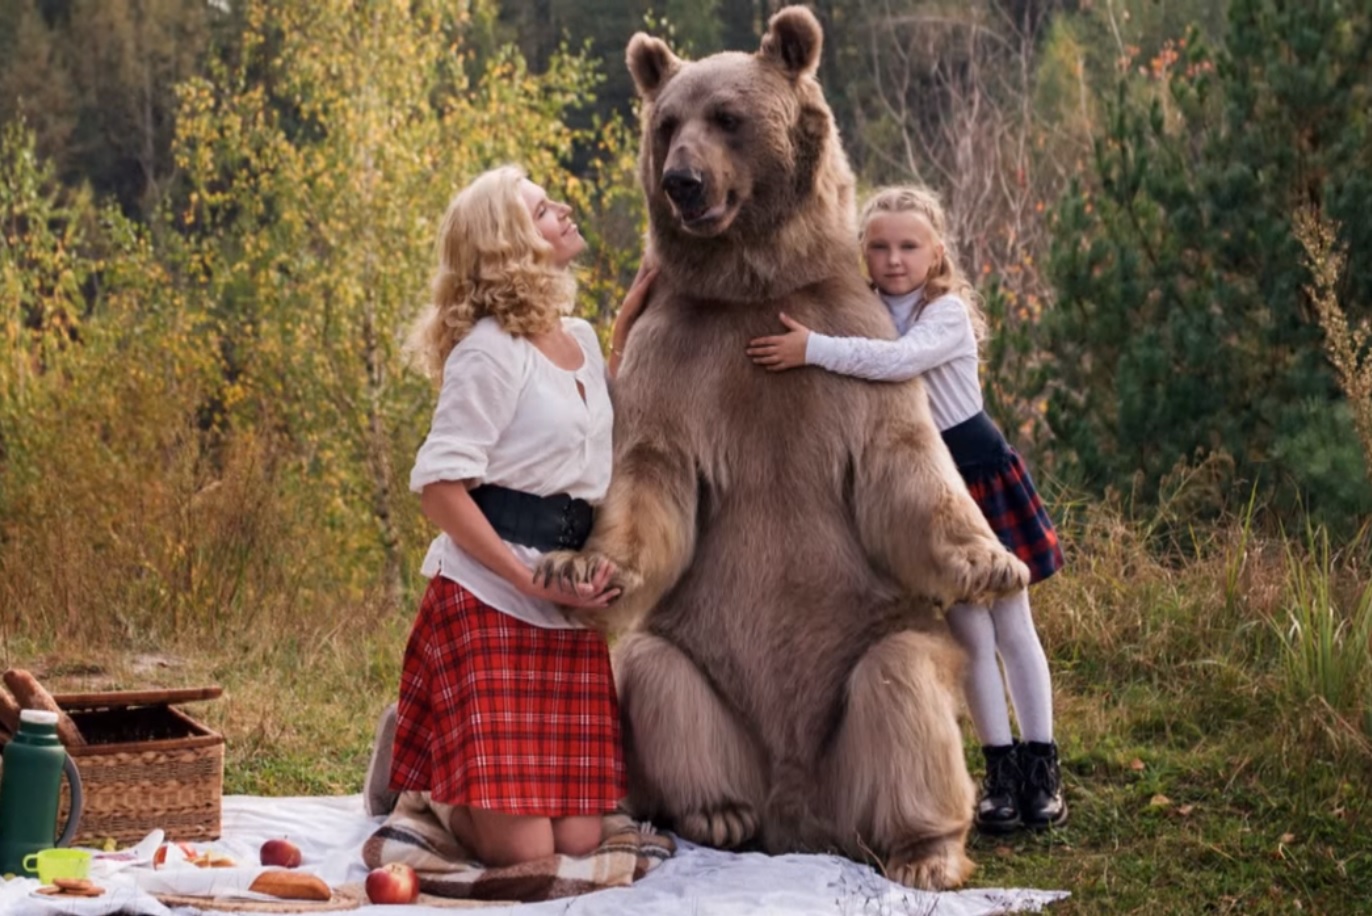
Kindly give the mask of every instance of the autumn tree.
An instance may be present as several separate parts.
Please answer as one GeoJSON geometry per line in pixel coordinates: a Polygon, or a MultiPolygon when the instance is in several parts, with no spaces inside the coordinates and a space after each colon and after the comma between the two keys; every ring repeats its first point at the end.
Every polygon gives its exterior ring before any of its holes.
{"type": "Polygon", "coordinates": [[[636,210],[613,190],[604,194],[564,171],[564,156],[579,140],[598,145],[605,185],[630,186],[623,131],[609,128],[592,140],[565,126],[565,112],[591,97],[595,78],[580,58],[552,56],[546,72],[534,76],[512,48],[490,55],[472,76],[462,35],[471,20],[448,3],[258,1],[244,4],[245,29],[237,56],[182,87],[177,161],[190,182],[180,226],[194,237],[196,276],[221,328],[225,385],[218,403],[229,427],[279,429],[296,454],[288,473],[328,502],[328,521],[356,570],[377,569],[393,602],[402,591],[403,549],[428,540],[405,490],[409,462],[425,431],[432,400],[425,380],[405,369],[399,342],[426,295],[438,223],[450,195],[478,172],[501,162],[517,161],[586,216],[587,233],[600,258],[588,288],[605,295],[624,274],[638,250],[636,210]],[[618,237],[596,236],[602,224],[618,237]]]}
{"type": "Polygon", "coordinates": [[[34,136],[35,153],[45,161],[60,166],[69,159],[71,136],[78,118],[75,91],[57,38],[33,0],[0,0],[0,123],[22,123],[34,136]]]}
{"type": "Polygon", "coordinates": [[[88,181],[98,195],[113,195],[128,214],[149,220],[173,176],[171,145],[177,104],[175,85],[204,67],[217,29],[227,25],[230,18],[218,5],[198,0],[132,0],[116,3],[79,3],[74,0],[5,0],[0,5],[0,122],[22,116],[37,135],[37,150],[69,185],[88,181]]]}
{"type": "Polygon", "coordinates": [[[66,190],[57,180],[54,165],[38,156],[33,134],[11,123],[0,138],[0,606],[23,609],[36,624],[60,631],[122,636],[152,632],[160,619],[174,625],[186,608],[224,597],[221,585],[235,583],[239,567],[227,554],[203,555],[195,533],[207,527],[187,510],[205,480],[196,410],[212,387],[215,368],[194,303],[184,297],[143,231],[112,206],[97,206],[86,192],[66,190]],[[98,615],[79,571],[99,569],[98,615]]]}

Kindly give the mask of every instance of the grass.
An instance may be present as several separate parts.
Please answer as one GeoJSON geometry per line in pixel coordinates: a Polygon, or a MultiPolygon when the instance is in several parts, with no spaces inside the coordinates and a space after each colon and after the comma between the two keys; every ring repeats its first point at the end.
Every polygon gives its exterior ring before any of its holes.
{"type": "MultiPolygon", "coordinates": [[[[1096,507],[1074,507],[1066,515],[1070,567],[1033,592],[1035,612],[1051,662],[1071,821],[1057,832],[973,839],[976,887],[1019,886],[1068,889],[1074,896],[1050,909],[1055,914],[1362,913],[1372,898],[1372,748],[1372,667],[1368,662],[1372,615],[1367,532],[1335,551],[1317,534],[1294,540],[1260,534],[1251,508],[1240,518],[1204,529],[1184,525],[1185,538],[1162,539],[1157,528],[1096,507]]],[[[251,612],[251,625],[235,626],[222,610],[203,623],[144,642],[131,635],[113,645],[107,632],[30,627],[13,618],[0,634],[0,661],[35,669],[54,689],[82,690],[219,683],[225,695],[191,710],[228,736],[225,792],[275,795],[360,791],[376,716],[395,691],[412,608],[388,612],[361,598],[342,608],[323,608],[314,596],[293,614],[251,612]]],[[[969,763],[980,766],[968,735],[969,763]]]]}
{"type": "Polygon", "coordinates": [[[1372,891],[1372,860],[1366,844],[1366,802],[1348,775],[1331,761],[1287,768],[1279,762],[1288,750],[1263,726],[1264,704],[1260,697],[1243,698],[1162,684],[1087,683],[1066,676],[1058,681],[1066,783],[1073,816],[1066,828],[1043,835],[1018,835],[1007,842],[978,838],[973,855],[981,865],[977,883],[1070,888],[1074,898],[1053,908],[1060,913],[1361,912],[1372,891]]]}

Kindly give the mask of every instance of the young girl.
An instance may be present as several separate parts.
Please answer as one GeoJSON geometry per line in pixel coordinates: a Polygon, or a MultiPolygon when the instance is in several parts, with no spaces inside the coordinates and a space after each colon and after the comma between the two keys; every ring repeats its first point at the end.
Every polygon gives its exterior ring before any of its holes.
{"type": "Polygon", "coordinates": [[[508,865],[557,853],[584,855],[601,840],[601,818],[626,794],[617,703],[605,640],[571,622],[557,607],[604,608],[618,593],[606,587],[614,568],[601,567],[593,582],[574,591],[535,582],[531,571],[546,550],[579,548],[589,532],[594,506],[606,493],[610,477],[612,412],[598,339],[587,322],[567,318],[576,288],[568,266],[586,246],[566,205],[552,201],[517,168],[507,166],[482,174],[453,199],[441,225],[432,306],[416,328],[414,342],[441,386],[430,432],[418,453],[410,482],[427,517],[441,529],[422,566],[430,581],[405,650],[389,782],[392,790],[426,790],[458,839],[488,865],[508,865]]]}
{"type": "MultiPolygon", "coordinates": [[[[984,411],[978,376],[978,342],[986,327],[973,290],[962,276],[945,241],[944,215],[936,198],[927,190],[903,187],[880,190],[866,203],[861,215],[861,240],[867,271],[901,336],[895,340],[828,337],[811,331],[783,314],[780,318],[788,333],[751,340],[747,352],[754,362],[774,372],[808,365],[876,381],[903,381],[922,374],[934,419],[969,489],[1003,543],[1031,568],[1031,583],[1050,577],[1064,563],[1058,540],[1022,460],[984,411]]],[[[947,611],[949,628],[970,657],[965,686],[972,718],[986,760],[986,774],[975,818],[980,829],[1006,833],[1022,825],[1037,828],[1061,825],[1067,818],[1053,729],[1051,687],[1046,657],[1034,628],[1026,589],[987,606],[960,604],[947,611]],[[1013,742],[1004,692],[1007,684],[1024,742],[1013,742]],[[1004,683],[996,658],[1004,663],[1004,683]]]]}

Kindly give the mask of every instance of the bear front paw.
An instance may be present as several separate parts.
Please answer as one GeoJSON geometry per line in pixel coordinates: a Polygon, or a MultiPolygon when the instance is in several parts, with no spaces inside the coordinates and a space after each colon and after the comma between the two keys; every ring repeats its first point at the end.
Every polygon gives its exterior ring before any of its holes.
{"type": "Polygon", "coordinates": [[[953,580],[958,601],[963,602],[988,599],[1014,593],[1028,587],[1030,576],[1028,567],[1013,554],[998,544],[983,546],[975,546],[961,552],[953,558],[953,580]]]}
{"type": "Polygon", "coordinates": [[[543,556],[534,571],[534,581],[545,586],[561,586],[570,588],[593,581],[607,563],[614,568],[606,587],[620,589],[620,598],[641,584],[641,577],[635,572],[621,566],[605,555],[597,551],[578,552],[561,550],[551,552],[543,556]]]}

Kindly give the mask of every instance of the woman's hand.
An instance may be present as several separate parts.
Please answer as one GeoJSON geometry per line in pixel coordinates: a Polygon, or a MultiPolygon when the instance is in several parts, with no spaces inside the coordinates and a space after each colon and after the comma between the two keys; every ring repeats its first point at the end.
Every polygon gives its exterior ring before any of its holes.
{"type": "Polygon", "coordinates": [[[611,336],[611,355],[610,366],[612,376],[616,372],[629,334],[642,312],[652,285],[658,274],[658,268],[655,259],[649,251],[645,256],[620,308],[617,313],[611,336]]]}
{"type": "Polygon", "coordinates": [[[618,311],[611,339],[622,347],[633,325],[641,314],[651,287],[658,274],[658,267],[651,260],[644,260],[618,311]]]}
{"type": "Polygon", "coordinates": [[[779,313],[780,322],[789,330],[785,334],[755,338],[749,344],[746,351],[754,363],[773,373],[804,366],[806,351],[810,330],[784,313],[779,313]]]}
{"type": "Polygon", "coordinates": [[[577,609],[603,609],[619,596],[621,589],[607,587],[616,570],[615,564],[607,560],[600,561],[587,582],[574,582],[568,579],[550,579],[545,581],[535,573],[531,573],[527,583],[521,585],[520,590],[528,596],[547,600],[565,607],[577,609]]]}

